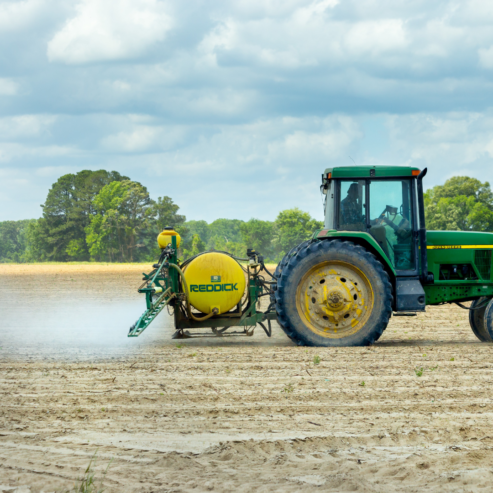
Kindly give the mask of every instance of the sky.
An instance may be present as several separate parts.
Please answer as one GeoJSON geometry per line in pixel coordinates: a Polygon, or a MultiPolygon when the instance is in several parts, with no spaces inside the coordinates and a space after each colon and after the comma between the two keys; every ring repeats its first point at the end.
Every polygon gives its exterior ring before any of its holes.
{"type": "Polygon", "coordinates": [[[169,195],[188,219],[212,221],[218,218],[274,220],[279,211],[297,206],[319,220],[323,217],[320,180],[324,168],[341,165],[409,165],[429,169],[424,185],[429,188],[459,174],[493,182],[493,3],[485,0],[458,1],[348,0],[85,0],[0,0],[0,220],[38,218],[50,186],[62,175],[86,169],[115,170],[145,185],[153,198],[169,195]]]}

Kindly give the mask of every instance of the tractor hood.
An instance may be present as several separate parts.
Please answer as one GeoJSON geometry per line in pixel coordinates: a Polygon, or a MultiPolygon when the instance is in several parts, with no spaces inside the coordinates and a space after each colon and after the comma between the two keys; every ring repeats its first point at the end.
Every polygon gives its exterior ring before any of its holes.
{"type": "Polygon", "coordinates": [[[427,249],[451,249],[455,248],[459,249],[464,248],[493,248],[493,233],[460,231],[427,231],[427,249]]]}

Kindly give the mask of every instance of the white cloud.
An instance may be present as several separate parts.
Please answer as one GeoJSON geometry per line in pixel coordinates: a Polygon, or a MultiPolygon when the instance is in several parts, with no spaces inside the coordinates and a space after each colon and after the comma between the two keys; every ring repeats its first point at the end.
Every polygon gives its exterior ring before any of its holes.
{"type": "Polygon", "coordinates": [[[319,17],[325,13],[329,9],[333,8],[340,3],[338,0],[316,0],[307,5],[305,5],[298,9],[293,12],[293,18],[302,23],[309,23],[313,17],[319,17]]]}
{"type": "Polygon", "coordinates": [[[233,48],[237,41],[236,38],[236,24],[230,20],[226,20],[226,21],[215,26],[213,30],[207,34],[198,46],[199,52],[203,54],[209,63],[216,65],[217,61],[215,51],[218,49],[224,49],[228,50],[233,48]]]}
{"type": "Polygon", "coordinates": [[[391,51],[401,50],[407,46],[408,42],[404,28],[402,19],[389,19],[374,21],[357,23],[352,26],[344,37],[345,45],[349,53],[359,56],[370,55],[376,55],[391,51]]]}
{"type": "Polygon", "coordinates": [[[48,58],[51,62],[61,62],[69,64],[81,64],[100,61],[129,59],[142,54],[151,46],[163,40],[172,26],[172,21],[169,10],[168,4],[161,0],[81,0],[76,9],[76,16],[68,21],[62,29],[49,41],[47,50],[48,58]]]}
{"type": "Polygon", "coordinates": [[[337,115],[325,118],[278,118],[237,125],[210,125],[187,128],[187,132],[173,133],[174,125],[155,127],[151,132],[146,126],[138,126],[131,131],[126,131],[107,137],[103,142],[114,152],[120,152],[127,141],[136,146],[153,144],[157,162],[149,168],[158,175],[179,177],[185,169],[203,180],[208,176],[218,184],[231,179],[246,178],[253,173],[263,180],[270,176],[298,175],[296,179],[301,183],[312,178],[308,175],[299,175],[298,169],[301,165],[316,171],[314,176],[318,178],[318,168],[323,167],[328,163],[336,163],[342,159],[347,160],[346,155],[362,135],[357,121],[350,117],[337,115]],[[168,144],[163,141],[167,136],[168,144]]]}
{"type": "Polygon", "coordinates": [[[267,160],[272,163],[282,163],[286,165],[295,166],[308,161],[312,163],[333,163],[340,159],[346,159],[348,150],[362,135],[359,127],[354,118],[339,115],[320,119],[289,119],[284,121],[285,135],[272,141],[267,144],[268,151],[267,160]]]}
{"type": "Polygon", "coordinates": [[[23,145],[15,142],[13,143],[0,143],[0,162],[13,162],[26,158],[32,158],[40,160],[47,158],[56,158],[66,156],[74,156],[80,154],[78,150],[69,146],[51,145],[37,146],[23,145]]]}
{"type": "Polygon", "coordinates": [[[393,159],[395,164],[405,164],[422,168],[427,166],[430,171],[427,181],[427,186],[443,183],[449,177],[455,175],[466,175],[475,177],[483,181],[493,181],[493,142],[491,138],[493,134],[493,112],[487,111],[483,113],[461,112],[454,112],[438,114],[431,114],[395,115],[388,118],[388,123],[390,143],[386,153],[386,165],[393,159]]]}
{"type": "MultiPolygon", "coordinates": [[[[248,66],[259,64],[271,71],[277,68],[294,70],[306,67],[316,67],[349,66],[353,63],[371,59],[374,66],[385,65],[389,57],[393,57],[397,54],[405,54],[410,46],[421,40],[415,33],[408,30],[405,17],[385,18],[367,20],[338,18],[335,13],[339,2],[331,0],[313,2],[307,6],[293,8],[290,14],[279,18],[271,17],[248,19],[225,15],[205,36],[199,46],[199,53],[215,65],[226,66],[230,63],[248,66]]],[[[395,64],[404,64],[405,60],[398,60],[395,64]]]]}
{"type": "MultiPolygon", "coordinates": [[[[131,129],[112,134],[102,139],[101,144],[103,148],[109,151],[119,153],[133,153],[155,151],[170,150],[183,143],[185,135],[184,130],[178,126],[155,126],[137,124],[131,125],[131,129]]],[[[134,117],[128,117],[129,122],[138,120],[134,117]]]]}
{"type": "Polygon", "coordinates": [[[490,155],[491,158],[493,158],[493,138],[490,142],[489,141],[485,147],[486,152],[490,155]]]}
{"type": "Polygon", "coordinates": [[[38,205],[59,171],[86,169],[115,169],[147,185],[153,194],[172,195],[190,218],[214,219],[225,212],[248,219],[252,214],[272,219],[280,209],[300,205],[314,214],[319,212],[318,181],[321,170],[330,165],[357,164],[409,164],[430,169],[426,186],[442,182],[450,174],[465,173],[493,181],[493,100],[492,72],[493,66],[493,3],[483,0],[441,0],[437,5],[423,0],[307,0],[187,0],[16,0],[0,0],[0,46],[4,79],[0,79],[0,101],[4,117],[0,119],[0,168],[7,160],[41,190],[38,205]]]}
{"type": "Polygon", "coordinates": [[[72,173],[76,173],[79,171],[76,167],[64,165],[59,166],[43,166],[36,169],[35,173],[37,177],[48,178],[52,180],[57,180],[61,176],[65,174],[72,173]]]}
{"type": "Polygon", "coordinates": [[[56,117],[51,115],[21,115],[17,116],[0,118],[0,141],[7,141],[15,139],[23,139],[37,137],[43,133],[47,132],[56,120],[56,117]]]}
{"type": "Polygon", "coordinates": [[[291,15],[293,11],[300,10],[314,10],[318,9],[321,14],[325,6],[338,4],[338,0],[317,0],[313,1],[308,5],[306,0],[238,0],[234,2],[227,2],[227,11],[231,13],[233,12],[238,16],[245,19],[271,17],[274,18],[281,18],[291,15]]]}
{"type": "Polygon", "coordinates": [[[10,31],[15,31],[26,27],[33,23],[42,11],[42,10],[47,8],[46,2],[42,0],[33,0],[19,1],[2,1],[0,4],[0,32],[4,33],[10,31]]]}
{"type": "Polygon", "coordinates": [[[479,49],[478,53],[479,55],[480,65],[485,68],[489,69],[493,69],[493,46],[492,46],[487,49],[479,49]]]}
{"type": "Polygon", "coordinates": [[[18,90],[18,86],[16,82],[10,79],[4,78],[0,78],[0,95],[7,96],[16,94],[18,90]]]}
{"type": "Polygon", "coordinates": [[[146,126],[141,126],[130,132],[122,132],[104,138],[102,142],[103,147],[116,152],[140,152],[149,150],[150,147],[155,145],[155,142],[159,134],[159,130],[160,129],[146,126]]]}
{"type": "Polygon", "coordinates": [[[466,1],[458,2],[454,9],[457,16],[464,22],[468,24],[489,24],[491,29],[491,23],[493,20],[493,5],[491,2],[482,0],[468,0],[466,1]]]}

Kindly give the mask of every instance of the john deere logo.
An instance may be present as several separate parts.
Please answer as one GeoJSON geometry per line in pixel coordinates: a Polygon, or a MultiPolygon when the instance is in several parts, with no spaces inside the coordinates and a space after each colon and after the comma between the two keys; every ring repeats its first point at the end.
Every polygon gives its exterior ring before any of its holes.
{"type": "Polygon", "coordinates": [[[226,291],[224,292],[238,291],[237,283],[233,284],[234,283],[229,283],[225,284],[194,285],[190,285],[190,292],[217,292],[226,291]]]}
{"type": "Polygon", "coordinates": [[[221,282],[221,276],[216,275],[212,275],[214,276],[211,276],[211,282],[213,283],[217,282],[221,282]]]}

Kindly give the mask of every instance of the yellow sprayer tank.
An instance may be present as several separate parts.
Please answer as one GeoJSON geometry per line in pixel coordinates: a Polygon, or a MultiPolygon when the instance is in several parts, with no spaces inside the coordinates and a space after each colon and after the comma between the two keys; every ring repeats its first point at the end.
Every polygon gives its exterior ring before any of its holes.
{"type": "Polygon", "coordinates": [[[181,238],[179,234],[170,227],[166,227],[158,236],[157,239],[159,247],[162,249],[166,248],[170,243],[171,245],[171,238],[172,236],[176,236],[176,244],[178,248],[180,246],[181,238]]]}
{"type": "Polygon", "coordinates": [[[224,313],[230,310],[239,303],[244,293],[246,283],[244,273],[239,263],[226,254],[215,252],[209,252],[201,255],[192,260],[186,268],[184,275],[188,285],[191,305],[201,312],[206,314],[211,313],[214,308],[219,309],[218,313],[224,313]]]}

